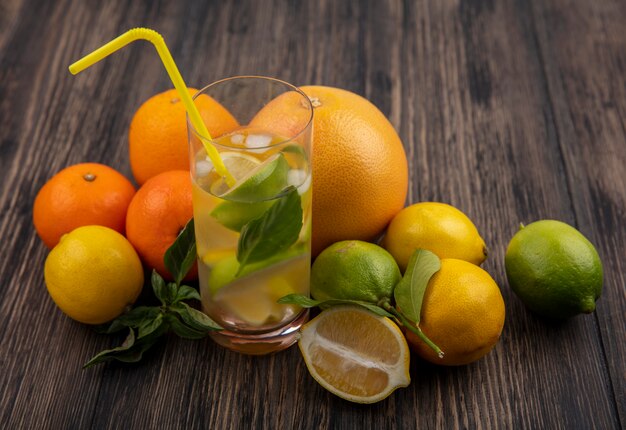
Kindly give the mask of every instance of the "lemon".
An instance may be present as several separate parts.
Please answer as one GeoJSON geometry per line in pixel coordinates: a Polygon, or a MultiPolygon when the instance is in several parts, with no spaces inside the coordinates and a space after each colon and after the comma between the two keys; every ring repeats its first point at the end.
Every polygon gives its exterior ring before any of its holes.
{"type": "Polygon", "coordinates": [[[71,318],[77,321],[89,324],[99,324],[107,322],[122,314],[128,306],[132,305],[140,294],[144,280],[141,262],[135,250],[125,237],[113,230],[103,226],[86,226],[78,228],[63,236],[58,245],[53,248],[45,261],[44,276],[47,289],[53,300],[60,309],[71,318]]]}
{"type": "Polygon", "coordinates": [[[554,220],[540,220],[520,229],[511,240],[506,251],[505,266],[508,280],[512,289],[530,310],[547,317],[561,319],[568,318],[581,313],[590,313],[595,310],[596,302],[602,293],[603,275],[602,263],[594,246],[576,229],[562,222],[554,220]]]}
{"type": "Polygon", "coordinates": [[[363,241],[352,240],[338,242],[325,249],[316,259],[311,270],[311,295],[317,300],[341,299],[358,300],[377,303],[382,299],[391,297],[395,286],[401,279],[401,273],[393,257],[384,249],[374,244],[363,241]]]}
{"type": "Polygon", "coordinates": [[[435,202],[421,202],[404,208],[392,219],[382,243],[383,247],[393,255],[401,269],[404,272],[411,256],[416,249],[425,249],[434,253],[440,258],[454,258],[464,260],[479,266],[487,257],[487,248],[477,229],[470,219],[461,211],[448,204],[435,202]]]}
{"type": "Polygon", "coordinates": [[[441,269],[432,276],[425,291],[421,310],[419,327],[430,340],[440,347],[444,354],[442,359],[416,335],[409,331],[406,332],[407,340],[417,354],[424,359],[436,364],[449,365],[462,365],[478,360],[489,352],[498,341],[505,322],[505,305],[498,285],[484,269],[465,261],[456,259],[441,259],[441,269]]]}
{"type": "Polygon", "coordinates": [[[362,308],[350,306],[337,306],[321,312],[318,316],[303,326],[298,344],[309,371],[315,380],[332,393],[344,399],[359,403],[373,403],[388,397],[396,388],[409,386],[410,381],[409,368],[410,352],[404,336],[398,327],[388,318],[378,316],[362,308]]]}

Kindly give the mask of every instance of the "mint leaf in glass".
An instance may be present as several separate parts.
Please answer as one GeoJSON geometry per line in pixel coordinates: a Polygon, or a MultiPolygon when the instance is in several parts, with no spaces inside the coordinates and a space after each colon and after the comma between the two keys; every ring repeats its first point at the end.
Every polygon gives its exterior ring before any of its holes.
{"type": "Polygon", "coordinates": [[[302,214],[301,199],[295,187],[290,186],[285,189],[285,194],[280,198],[259,218],[252,220],[243,227],[239,238],[236,258],[240,264],[237,275],[241,272],[246,265],[266,259],[276,253],[286,250],[297,241],[302,225],[302,214]]]}

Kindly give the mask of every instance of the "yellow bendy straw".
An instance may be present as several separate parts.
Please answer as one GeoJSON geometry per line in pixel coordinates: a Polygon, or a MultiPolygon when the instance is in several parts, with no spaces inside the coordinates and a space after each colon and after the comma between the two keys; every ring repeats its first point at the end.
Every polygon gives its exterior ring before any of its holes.
{"type": "MultiPolygon", "coordinates": [[[[211,136],[206,127],[192,99],[181,75],[162,36],[157,32],[148,28],[134,28],[121,35],[77,61],[68,67],[73,76],[82,71],[130,43],[140,39],[147,40],[154,45],[168,74],[184,105],[194,128],[203,136],[211,140],[211,136]]],[[[218,152],[213,145],[201,138],[205,149],[218,174],[224,177],[229,187],[234,185],[235,180],[226,168],[218,152]]]]}

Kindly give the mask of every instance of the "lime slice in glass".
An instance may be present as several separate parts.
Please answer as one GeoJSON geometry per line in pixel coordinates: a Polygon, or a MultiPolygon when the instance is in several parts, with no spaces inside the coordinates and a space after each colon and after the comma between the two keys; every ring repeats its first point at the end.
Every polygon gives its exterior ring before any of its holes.
{"type": "Polygon", "coordinates": [[[263,201],[255,203],[251,203],[232,201],[224,201],[213,209],[210,214],[214,218],[223,226],[231,230],[238,232],[242,229],[244,225],[254,219],[261,217],[265,211],[272,207],[273,201],[263,201]]]}
{"type": "Polygon", "coordinates": [[[232,171],[229,165],[225,162],[226,166],[237,180],[234,186],[226,190],[224,181],[217,181],[211,188],[212,193],[226,200],[241,202],[258,202],[262,200],[268,200],[277,196],[288,184],[287,178],[289,169],[289,165],[282,153],[278,153],[273,155],[261,164],[255,166],[241,177],[238,177],[241,168],[250,166],[249,162],[244,160],[251,156],[241,157],[232,171]]]}
{"type": "MultiPolygon", "coordinates": [[[[208,279],[209,289],[213,295],[222,288],[237,279],[245,277],[275,264],[282,263],[303,256],[306,252],[305,244],[299,244],[287,250],[272,256],[265,260],[245,266],[240,275],[236,276],[239,266],[235,251],[212,265],[211,271],[208,279]]],[[[208,263],[207,259],[203,258],[204,263],[208,263]]]]}
{"type": "MultiPolygon", "coordinates": [[[[260,160],[250,154],[227,151],[220,153],[224,164],[227,169],[238,183],[240,181],[253,170],[262,164],[260,160]]],[[[196,163],[196,176],[206,176],[215,169],[208,157],[196,163]]],[[[228,191],[229,189],[224,179],[219,179],[212,184],[211,189],[211,193],[218,196],[228,191]]]]}

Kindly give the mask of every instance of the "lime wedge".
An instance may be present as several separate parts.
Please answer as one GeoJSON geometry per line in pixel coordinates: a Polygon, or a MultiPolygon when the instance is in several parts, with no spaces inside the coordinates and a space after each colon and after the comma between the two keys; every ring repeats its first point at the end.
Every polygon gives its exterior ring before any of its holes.
{"type": "Polygon", "coordinates": [[[210,214],[214,218],[225,227],[231,230],[238,232],[243,228],[243,226],[252,220],[259,217],[272,206],[273,201],[263,201],[255,203],[250,203],[234,201],[224,201],[213,209],[210,214]]]}
{"type": "MultiPolygon", "coordinates": [[[[220,194],[224,184],[218,188],[212,187],[211,192],[227,200],[242,202],[258,202],[262,200],[267,200],[276,197],[288,184],[287,178],[289,169],[289,165],[282,153],[278,153],[273,155],[262,164],[255,167],[237,181],[233,187],[220,194]]],[[[237,173],[232,173],[235,178],[237,173]]],[[[227,164],[227,168],[232,172],[230,168],[227,164]]]]}
{"type": "Polygon", "coordinates": [[[246,265],[241,274],[237,278],[236,274],[239,268],[239,265],[234,250],[231,255],[224,258],[212,266],[208,281],[209,289],[213,295],[222,288],[236,279],[243,278],[265,268],[278,263],[287,261],[303,255],[306,251],[306,247],[297,245],[289,249],[260,262],[246,265]]]}
{"type": "MultiPolygon", "coordinates": [[[[252,155],[245,153],[227,151],[220,153],[224,164],[235,180],[239,182],[252,171],[261,165],[261,161],[252,155]]],[[[205,176],[215,169],[212,163],[208,158],[201,160],[196,163],[196,176],[205,176]]],[[[229,188],[224,179],[219,179],[212,184],[211,189],[211,193],[215,195],[221,195],[229,190],[229,188]]]]}

